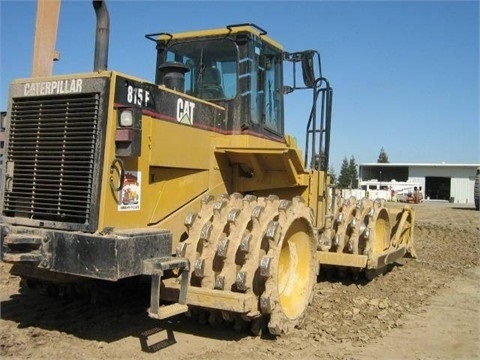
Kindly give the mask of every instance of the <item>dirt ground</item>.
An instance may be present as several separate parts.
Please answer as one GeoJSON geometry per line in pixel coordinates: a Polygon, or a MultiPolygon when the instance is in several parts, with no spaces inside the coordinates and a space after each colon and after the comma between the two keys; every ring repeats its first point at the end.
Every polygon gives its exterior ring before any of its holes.
{"type": "Polygon", "coordinates": [[[275,338],[269,336],[253,337],[246,333],[240,333],[226,325],[212,326],[199,324],[182,315],[166,321],[158,321],[148,318],[145,311],[148,306],[148,287],[120,294],[115,289],[94,304],[82,299],[73,300],[69,297],[52,297],[37,291],[19,292],[19,279],[8,274],[9,265],[0,263],[1,309],[0,332],[0,357],[5,358],[32,359],[218,359],[372,359],[480,359],[480,213],[471,207],[445,203],[425,203],[416,205],[417,221],[415,236],[418,259],[404,258],[392,266],[387,273],[369,282],[362,280],[355,282],[349,276],[342,277],[335,273],[322,273],[315,288],[315,296],[304,325],[288,336],[275,338]],[[162,345],[169,345],[159,350],[162,345]]]}

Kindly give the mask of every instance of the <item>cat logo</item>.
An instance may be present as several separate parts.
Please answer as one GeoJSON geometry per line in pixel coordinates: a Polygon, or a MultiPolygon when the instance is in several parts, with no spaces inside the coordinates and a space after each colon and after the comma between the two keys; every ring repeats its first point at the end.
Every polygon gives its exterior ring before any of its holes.
{"type": "Polygon", "coordinates": [[[177,101],[177,110],[176,117],[177,121],[183,124],[192,125],[194,121],[194,115],[195,103],[194,103],[190,101],[179,98],[177,101]]]}

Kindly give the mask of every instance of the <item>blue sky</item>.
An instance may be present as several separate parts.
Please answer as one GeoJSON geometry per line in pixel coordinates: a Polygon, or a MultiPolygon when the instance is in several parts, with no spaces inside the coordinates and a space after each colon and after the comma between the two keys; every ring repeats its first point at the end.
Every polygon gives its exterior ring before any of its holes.
{"type": "MultiPolygon", "coordinates": [[[[479,95],[479,2],[475,1],[243,1],[110,1],[108,3],[111,25],[109,68],[150,80],[154,79],[155,55],[154,44],[144,38],[144,34],[158,32],[174,32],[223,27],[229,24],[250,22],[261,26],[288,51],[315,49],[321,53],[323,73],[329,80],[334,90],[331,148],[331,164],[338,174],[342,159],[353,155],[358,163],[375,162],[382,146],[392,162],[439,163],[480,163],[479,95]]],[[[32,55],[36,5],[35,1],[10,1],[0,0],[0,110],[6,110],[9,84],[13,79],[31,76],[32,55]]],[[[95,16],[91,1],[62,0],[57,47],[62,59],[54,65],[54,74],[89,72],[93,67],[95,16]]],[[[303,145],[305,127],[311,104],[311,92],[289,94],[286,99],[286,130],[303,145]]]]}

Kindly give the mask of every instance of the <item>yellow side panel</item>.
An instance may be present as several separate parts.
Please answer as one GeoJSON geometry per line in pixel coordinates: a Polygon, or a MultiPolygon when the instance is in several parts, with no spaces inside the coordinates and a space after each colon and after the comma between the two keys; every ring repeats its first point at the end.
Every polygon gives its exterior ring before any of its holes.
{"type": "Polygon", "coordinates": [[[148,122],[144,120],[144,129],[146,128],[145,123],[150,123],[151,129],[147,140],[148,146],[147,150],[150,154],[150,159],[149,164],[152,166],[158,166],[179,168],[200,169],[210,169],[210,160],[213,153],[212,140],[213,133],[202,130],[185,125],[158,120],[150,118],[148,122]]]}
{"type": "Polygon", "coordinates": [[[208,184],[209,176],[208,171],[200,171],[188,169],[160,168],[151,168],[150,173],[151,181],[149,195],[146,201],[154,202],[153,210],[150,216],[149,223],[153,224],[157,223],[162,219],[176,210],[182,205],[197,197],[208,189],[208,184]]]}
{"type": "Polygon", "coordinates": [[[225,154],[230,162],[236,169],[236,176],[234,176],[234,190],[241,192],[270,191],[271,194],[282,188],[292,187],[292,193],[298,193],[299,190],[293,188],[297,187],[306,188],[309,183],[309,173],[304,169],[301,153],[292,138],[288,137],[284,143],[246,135],[229,136],[229,144],[216,147],[215,151],[219,154],[225,154]]]}
{"type": "MultiPolygon", "coordinates": [[[[115,143],[112,135],[113,129],[107,132],[105,163],[103,176],[102,197],[99,222],[99,230],[106,227],[123,228],[139,228],[154,225],[162,226],[161,221],[173,212],[181,208],[212,187],[212,177],[210,169],[212,159],[211,140],[208,132],[144,116],[142,120],[142,148],[140,157],[122,158],[127,175],[136,180],[131,180],[133,186],[132,207],[122,206],[121,196],[125,197],[125,188],[122,193],[111,190],[109,183],[112,176],[116,188],[119,184],[119,178],[116,172],[110,173],[111,163],[115,158],[115,143]],[[138,197],[137,208],[134,202],[134,197],[138,197]],[[151,134],[157,134],[155,138],[151,134]]],[[[115,115],[108,123],[114,124],[115,115]]],[[[183,224],[183,219],[179,219],[179,223],[183,224]]]]}

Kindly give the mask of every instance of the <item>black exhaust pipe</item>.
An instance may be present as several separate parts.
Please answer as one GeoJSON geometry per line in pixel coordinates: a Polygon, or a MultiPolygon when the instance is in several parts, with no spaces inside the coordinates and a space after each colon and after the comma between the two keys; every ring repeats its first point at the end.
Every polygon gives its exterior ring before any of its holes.
{"type": "Polygon", "coordinates": [[[109,15],[107,7],[105,1],[99,0],[101,1],[93,1],[93,6],[95,10],[97,20],[96,27],[95,49],[94,58],[94,71],[100,71],[107,70],[108,58],[109,36],[109,15]]]}

